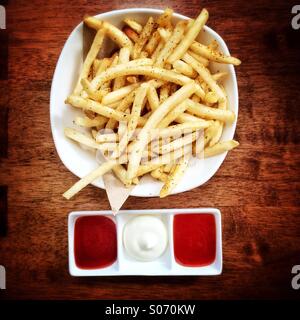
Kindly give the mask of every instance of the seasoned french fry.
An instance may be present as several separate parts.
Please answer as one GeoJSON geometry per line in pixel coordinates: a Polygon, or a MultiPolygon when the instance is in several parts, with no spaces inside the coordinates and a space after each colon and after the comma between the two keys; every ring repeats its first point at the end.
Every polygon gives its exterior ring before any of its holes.
{"type": "MultiPolygon", "coordinates": [[[[115,67],[109,69],[97,77],[93,79],[91,83],[92,87],[96,88],[102,85],[106,81],[111,80],[119,76],[130,75],[143,75],[148,76],[159,79],[165,81],[173,82],[180,85],[184,85],[194,81],[190,78],[173,71],[155,67],[148,65],[142,66],[144,65],[137,66],[133,65],[129,65],[132,61],[127,64],[119,65],[115,67]]],[[[196,87],[196,94],[198,91],[199,85],[194,84],[196,87]]],[[[153,61],[148,59],[142,59],[147,60],[153,61]]],[[[144,62],[151,64],[147,61],[144,62]]]]}
{"type": "Polygon", "coordinates": [[[219,45],[216,39],[214,39],[214,40],[210,42],[210,43],[207,47],[211,49],[212,50],[218,50],[219,45]]]}
{"type": "Polygon", "coordinates": [[[183,102],[179,104],[167,114],[165,118],[164,117],[160,123],[159,122],[158,128],[165,128],[171,123],[179,116],[183,113],[184,113],[188,106],[187,101],[183,101],[183,102]]]}
{"type": "Polygon", "coordinates": [[[219,98],[215,92],[211,91],[210,91],[206,93],[205,98],[206,102],[208,102],[210,104],[216,104],[214,103],[218,102],[219,98]]]}
{"type": "Polygon", "coordinates": [[[181,60],[176,60],[173,64],[174,69],[178,72],[182,74],[191,78],[196,78],[198,74],[197,73],[191,66],[181,60]]]}
{"type": "Polygon", "coordinates": [[[97,143],[115,142],[118,142],[119,136],[118,134],[111,132],[113,133],[106,133],[107,130],[104,130],[105,133],[99,132],[98,133],[95,139],[97,143]]]}
{"type": "Polygon", "coordinates": [[[163,186],[160,192],[160,198],[163,198],[170,194],[178,184],[183,176],[185,171],[187,168],[190,159],[192,154],[190,153],[181,158],[179,162],[172,171],[169,175],[167,180],[163,186]]]}
{"type": "Polygon", "coordinates": [[[208,127],[211,123],[211,121],[205,120],[200,118],[187,113],[183,113],[178,116],[177,117],[175,120],[177,123],[194,122],[198,122],[203,124],[204,125],[208,125],[208,127]]]}
{"type": "Polygon", "coordinates": [[[91,119],[87,117],[76,117],[75,120],[75,124],[79,126],[86,127],[91,128],[89,127],[94,127],[101,126],[106,124],[108,120],[107,118],[99,115],[100,116],[97,116],[93,119],[91,119]]]}
{"type": "Polygon", "coordinates": [[[167,42],[171,35],[170,31],[168,29],[162,28],[158,28],[157,30],[159,33],[161,39],[164,40],[165,44],[167,42]]]}
{"type": "Polygon", "coordinates": [[[192,113],[202,118],[214,120],[219,120],[225,122],[232,122],[235,120],[235,116],[233,112],[231,110],[227,110],[209,107],[206,106],[202,104],[198,103],[195,102],[188,98],[187,103],[188,105],[187,110],[192,113]]]}
{"type": "Polygon", "coordinates": [[[133,84],[138,82],[138,78],[135,76],[130,76],[126,77],[126,79],[128,83],[133,84]]]}
{"type": "Polygon", "coordinates": [[[161,27],[166,28],[170,28],[172,27],[171,22],[172,17],[173,13],[173,10],[170,8],[166,8],[164,12],[157,20],[157,24],[161,27]]]}
{"type": "MultiPolygon", "coordinates": [[[[130,117],[128,123],[128,128],[127,132],[122,138],[120,141],[118,153],[120,154],[123,152],[132,136],[138,124],[138,120],[139,120],[144,102],[147,92],[148,88],[148,84],[144,82],[139,88],[136,93],[134,100],[130,117]]],[[[119,155],[117,153],[116,153],[112,155],[112,158],[116,157],[119,155]]]]}
{"type": "Polygon", "coordinates": [[[205,158],[214,156],[230,150],[231,150],[239,145],[240,144],[236,141],[234,140],[230,140],[228,141],[223,141],[218,143],[213,146],[205,148],[204,151],[204,156],[205,158]]]}
{"type": "Polygon", "coordinates": [[[100,60],[96,58],[93,62],[92,67],[92,77],[93,79],[96,75],[100,65],[102,61],[103,60],[100,60]]]}
{"type": "Polygon", "coordinates": [[[131,41],[124,32],[123,32],[119,29],[113,25],[106,21],[105,20],[102,24],[102,28],[104,29],[106,33],[120,48],[123,47],[128,47],[130,50],[131,53],[133,49],[133,45],[131,41]]]}
{"type": "Polygon", "coordinates": [[[116,145],[117,144],[100,144],[96,143],[93,139],[86,135],[74,129],[70,128],[65,128],[64,132],[67,137],[86,146],[94,149],[103,150],[111,150],[115,149],[116,145]]]}
{"type": "Polygon", "coordinates": [[[125,187],[130,187],[132,183],[132,180],[128,180],[126,176],[127,174],[127,173],[126,169],[120,164],[116,164],[112,169],[117,178],[123,183],[125,187]]]}
{"type": "Polygon", "coordinates": [[[209,63],[209,60],[195,53],[194,51],[188,50],[187,53],[191,55],[194,59],[201,63],[206,67],[208,67],[209,63]]]}
{"type": "Polygon", "coordinates": [[[160,89],[160,93],[159,102],[160,104],[164,102],[169,96],[170,88],[170,84],[166,83],[168,84],[164,84],[160,89]]]}
{"type": "Polygon", "coordinates": [[[85,99],[78,96],[72,95],[67,98],[66,103],[70,104],[74,107],[81,108],[85,110],[89,110],[108,118],[113,118],[118,121],[126,120],[129,116],[124,113],[113,109],[107,106],[101,104],[97,102],[90,99],[85,99]]]}
{"type": "Polygon", "coordinates": [[[93,29],[98,30],[101,28],[102,28],[102,21],[94,17],[89,16],[85,16],[84,19],[84,23],[89,27],[93,29]]]}
{"type": "Polygon", "coordinates": [[[188,30],[185,36],[178,45],[173,52],[167,59],[168,63],[173,64],[175,60],[181,59],[198,35],[201,30],[207,21],[209,16],[207,9],[203,9],[193,24],[188,30]]]}
{"type": "Polygon", "coordinates": [[[215,81],[219,81],[221,80],[229,74],[226,72],[219,72],[212,75],[212,76],[215,81]]]}
{"type": "MultiPolygon", "coordinates": [[[[220,139],[223,131],[224,123],[221,121],[215,121],[215,123],[217,127],[215,135],[212,138],[209,143],[209,145],[210,147],[216,144],[220,139]]],[[[227,106],[227,97],[226,99],[222,100],[218,103],[218,108],[221,110],[225,110],[226,112],[227,106]]],[[[225,90],[223,90],[224,92],[225,94],[225,90]]]]}
{"type": "Polygon", "coordinates": [[[141,164],[138,169],[137,173],[137,177],[143,176],[144,175],[156,169],[162,165],[155,163],[157,164],[141,164]]]}
{"type": "Polygon", "coordinates": [[[123,31],[130,40],[134,43],[136,43],[138,41],[139,37],[138,33],[137,33],[132,29],[129,27],[125,27],[124,26],[123,31]]]}
{"type": "Polygon", "coordinates": [[[128,18],[125,18],[123,21],[132,29],[137,33],[139,34],[141,33],[143,29],[142,25],[137,22],[136,20],[128,18]]]}
{"type": "Polygon", "coordinates": [[[177,160],[187,154],[192,153],[192,144],[188,144],[190,145],[186,145],[182,148],[179,148],[170,153],[166,153],[143,163],[140,167],[145,168],[144,171],[148,168],[155,168],[151,170],[151,171],[160,166],[168,164],[172,162],[176,163],[177,160]],[[157,167],[154,166],[156,165],[157,167]]]}
{"type": "Polygon", "coordinates": [[[173,167],[174,167],[174,163],[169,163],[165,165],[164,166],[163,171],[166,173],[170,173],[173,167]]]}
{"type": "Polygon", "coordinates": [[[199,137],[199,133],[194,132],[190,134],[187,134],[183,137],[176,139],[171,142],[165,144],[161,146],[157,145],[158,146],[154,145],[153,147],[153,151],[156,152],[157,152],[158,150],[159,154],[164,154],[169,153],[184,146],[193,142],[199,137]]]}
{"type": "Polygon", "coordinates": [[[166,182],[168,178],[168,175],[165,173],[163,171],[161,167],[160,167],[156,169],[151,172],[151,176],[154,178],[163,182],[166,182]]]}
{"type": "Polygon", "coordinates": [[[133,52],[133,59],[137,59],[139,57],[142,50],[147,41],[151,35],[152,32],[154,27],[154,21],[152,17],[150,17],[147,22],[142,31],[137,41],[134,45],[133,52]]]}
{"type": "Polygon", "coordinates": [[[150,39],[146,45],[145,47],[145,51],[147,52],[150,57],[154,51],[158,45],[158,44],[160,40],[160,35],[158,31],[157,30],[153,32],[150,39]]]}
{"type": "Polygon", "coordinates": [[[175,125],[164,128],[158,130],[157,137],[162,138],[176,136],[197,130],[203,129],[207,128],[209,125],[208,123],[194,122],[196,121],[192,122],[187,122],[180,124],[175,125]]]}
{"type": "Polygon", "coordinates": [[[81,79],[89,77],[88,76],[93,62],[97,56],[102,45],[104,38],[104,31],[100,29],[101,30],[98,30],[90,49],[84,62],[83,65],[78,81],[75,88],[73,92],[74,94],[78,94],[82,91],[81,79]]]}
{"type": "Polygon", "coordinates": [[[160,67],[163,66],[168,57],[172,52],[176,46],[180,41],[183,35],[185,29],[186,23],[185,21],[182,21],[178,22],[172,34],[168,40],[166,41],[165,45],[161,51],[159,52],[156,60],[155,65],[160,67]]]}
{"type": "Polygon", "coordinates": [[[159,103],[159,98],[157,92],[155,88],[151,83],[148,88],[147,94],[147,98],[151,109],[152,111],[156,110],[159,106],[160,102],[159,103]]]}
{"type": "Polygon", "coordinates": [[[84,177],[76,183],[69,189],[62,195],[67,199],[71,198],[77,193],[89,184],[91,183],[112,169],[115,165],[120,164],[120,159],[118,160],[112,160],[105,162],[102,164],[97,168],[84,177]]]}
{"type": "MultiPolygon", "coordinates": [[[[132,84],[127,86],[124,86],[115,91],[113,91],[109,93],[104,96],[101,102],[106,105],[119,101],[129,94],[141,84],[137,83],[136,84],[132,84]]],[[[119,79],[118,77],[116,80],[119,79]]]]}
{"type": "Polygon", "coordinates": [[[94,78],[91,83],[92,88],[96,90],[105,82],[121,76],[132,75],[136,73],[131,71],[138,69],[144,66],[151,66],[153,63],[151,59],[143,58],[144,59],[140,59],[134,60],[124,64],[114,66],[103,72],[94,78]]]}
{"type": "MultiPolygon", "coordinates": [[[[124,47],[120,49],[119,54],[118,64],[123,64],[129,62],[130,58],[130,51],[128,47],[124,47]]],[[[126,81],[126,78],[124,77],[119,77],[114,80],[113,91],[114,91],[121,88],[125,85],[126,81]]]]}
{"type": "Polygon", "coordinates": [[[236,58],[231,56],[227,56],[220,52],[212,49],[198,42],[194,41],[190,46],[191,50],[200,55],[211,61],[222,63],[232,64],[237,66],[241,64],[240,60],[236,58]]]}

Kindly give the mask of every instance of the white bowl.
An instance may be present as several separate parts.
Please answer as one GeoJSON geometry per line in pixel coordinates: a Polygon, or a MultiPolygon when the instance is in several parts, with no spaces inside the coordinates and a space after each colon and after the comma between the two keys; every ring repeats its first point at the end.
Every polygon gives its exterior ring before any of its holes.
{"type": "MultiPolygon", "coordinates": [[[[51,128],[55,145],[59,156],[66,167],[77,176],[81,178],[97,167],[95,154],[90,151],[82,149],[78,144],[73,142],[64,136],[64,127],[74,127],[73,121],[76,116],[82,114],[81,111],[64,104],[64,100],[71,93],[78,78],[81,65],[82,65],[82,39],[83,23],[80,23],[72,32],[65,44],[58,61],[52,83],[50,99],[50,110],[51,128]]],[[[216,172],[226,157],[227,153],[225,153],[200,161],[192,161],[179,185],[174,189],[173,194],[183,192],[192,189],[201,185],[208,181],[216,172]]],[[[140,8],[138,9],[128,9],[112,11],[98,15],[95,17],[109,22],[119,27],[122,27],[122,22],[125,17],[130,17],[135,19],[139,22],[144,24],[149,16],[157,17],[164,11],[156,9],[140,8]]],[[[227,65],[212,63],[211,67],[213,71],[225,71],[229,73],[223,84],[228,95],[229,107],[237,116],[238,112],[238,91],[235,71],[233,65],[227,65]]],[[[131,195],[140,197],[159,196],[162,183],[153,179],[149,175],[140,180],[142,181],[132,190],[131,195]]],[[[230,53],[223,39],[213,30],[205,26],[198,38],[203,43],[208,43],[215,38],[224,54],[230,53]]],[[[236,121],[234,123],[225,127],[222,135],[221,140],[229,140],[233,138],[236,126],[236,121]]],[[[103,179],[101,178],[93,182],[93,185],[104,189],[103,179]]],[[[189,19],[188,17],[174,13],[174,21],[189,19]]],[[[219,17],[212,17],[216,19],[219,17]]]]}

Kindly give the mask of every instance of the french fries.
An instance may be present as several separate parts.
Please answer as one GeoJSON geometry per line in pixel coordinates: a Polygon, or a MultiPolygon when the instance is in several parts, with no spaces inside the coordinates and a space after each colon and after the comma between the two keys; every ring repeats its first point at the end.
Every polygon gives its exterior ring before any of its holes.
{"type": "Polygon", "coordinates": [[[160,194],[162,198],[172,193],[181,180],[193,156],[200,159],[214,156],[237,147],[239,143],[234,140],[222,141],[223,128],[236,120],[236,115],[229,108],[226,94],[222,82],[228,73],[224,72],[211,73],[210,62],[238,65],[242,62],[237,58],[225,55],[220,51],[216,40],[211,41],[207,46],[197,40],[199,33],[206,23],[209,15],[206,9],[202,10],[197,18],[172,24],[173,9],[168,8],[156,19],[150,16],[144,25],[128,17],[124,19],[124,26],[122,30],[108,22],[87,16],[83,20],[87,26],[96,30],[96,35],[80,71],[77,83],[73,91],[64,102],[82,110],[84,114],[75,118],[75,124],[89,131],[89,135],[73,128],[65,128],[65,136],[81,146],[102,152],[106,161],[71,187],[62,195],[68,200],[86,186],[110,171],[127,187],[139,183],[139,178],[147,173],[162,183],[160,194]],[[106,36],[119,47],[112,55],[99,58],[98,55],[106,36]]]}
{"type": "Polygon", "coordinates": [[[133,52],[133,59],[137,59],[140,55],[142,50],[148,39],[150,37],[154,27],[154,19],[151,17],[150,17],[147,22],[145,26],[142,30],[139,36],[139,37],[134,45],[133,52]]]}

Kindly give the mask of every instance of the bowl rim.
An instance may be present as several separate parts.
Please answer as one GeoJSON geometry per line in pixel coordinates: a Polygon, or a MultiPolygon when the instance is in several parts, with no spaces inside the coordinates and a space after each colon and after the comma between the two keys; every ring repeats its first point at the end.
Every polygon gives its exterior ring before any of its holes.
{"type": "MultiPolygon", "coordinates": [[[[57,154],[64,165],[67,169],[80,179],[82,178],[75,170],[71,169],[67,162],[61,157],[58,146],[58,142],[55,135],[53,111],[54,90],[53,90],[58,71],[58,67],[63,56],[63,54],[66,49],[66,45],[68,41],[83,25],[83,21],[81,21],[71,32],[66,40],[60,53],[56,65],[52,80],[50,94],[50,122],[51,132],[57,154]]],[[[117,9],[94,15],[97,18],[104,18],[117,15],[142,12],[140,13],[160,14],[164,12],[164,9],[146,8],[130,8],[126,9],[117,9]]],[[[232,76],[233,88],[233,96],[234,104],[236,107],[235,114],[236,112],[236,120],[231,125],[231,139],[233,139],[235,132],[238,118],[239,102],[239,98],[237,80],[235,69],[233,65],[228,64],[229,72],[232,76]]],[[[178,191],[171,192],[171,195],[182,193],[193,189],[203,185],[215,175],[226,158],[228,151],[227,151],[219,155],[220,158],[219,163],[216,167],[214,172],[203,181],[194,185],[190,185],[178,191]]],[[[230,55],[230,53],[225,41],[219,34],[208,26],[206,24],[202,29],[209,34],[220,43],[221,43],[225,54],[230,55]]],[[[152,195],[136,192],[136,186],[130,191],[130,196],[143,197],[159,197],[159,195],[152,195]]],[[[183,20],[187,20],[191,18],[181,14],[174,12],[173,17],[183,20]]],[[[102,186],[95,181],[90,184],[101,189],[106,190],[101,176],[102,186]]]]}

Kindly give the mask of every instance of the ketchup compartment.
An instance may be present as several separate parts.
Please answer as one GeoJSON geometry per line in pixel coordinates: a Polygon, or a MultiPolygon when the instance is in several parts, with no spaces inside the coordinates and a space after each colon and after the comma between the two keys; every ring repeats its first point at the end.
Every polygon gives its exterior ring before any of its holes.
{"type": "Polygon", "coordinates": [[[78,268],[85,269],[89,269],[104,268],[109,266],[115,262],[117,258],[117,237],[116,226],[113,220],[105,216],[86,216],[84,217],[80,217],[75,221],[74,240],[74,248],[75,262],[78,268]]]}
{"type": "Polygon", "coordinates": [[[175,214],[173,225],[173,232],[174,254],[176,262],[187,267],[197,267],[210,265],[214,262],[216,255],[216,224],[214,215],[204,213],[206,214],[175,214]]]}

